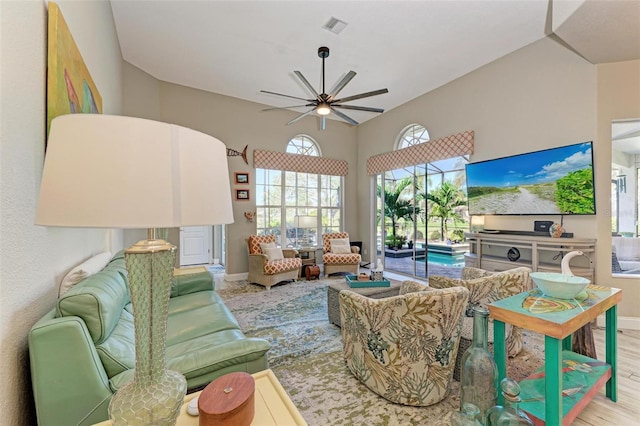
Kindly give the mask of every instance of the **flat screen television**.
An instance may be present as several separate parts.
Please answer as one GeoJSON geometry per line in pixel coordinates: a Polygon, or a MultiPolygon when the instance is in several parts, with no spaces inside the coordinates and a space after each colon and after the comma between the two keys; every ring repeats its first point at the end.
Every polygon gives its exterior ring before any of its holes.
{"type": "Polygon", "coordinates": [[[595,215],[595,200],[593,164],[593,142],[585,142],[566,146],[468,164],[466,166],[466,175],[469,215],[595,215]]]}

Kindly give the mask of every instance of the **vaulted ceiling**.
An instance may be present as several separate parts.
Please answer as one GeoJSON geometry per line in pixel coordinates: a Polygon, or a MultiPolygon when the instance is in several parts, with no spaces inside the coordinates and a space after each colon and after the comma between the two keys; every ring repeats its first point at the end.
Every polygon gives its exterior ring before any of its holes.
{"type": "MultiPolygon", "coordinates": [[[[358,73],[339,94],[344,97],[388,87],[389,93],[349,102],[350,104],[391,109],[546,36],[551,35],[593,63],[608,62],[640,58],[640,1],[481,0],[463,1],[269,1],[111,0],[116,28],[124,59],[157,79],[272,106],[300,105],[298,101],[259,92],[265,90],[305,98],[312,97],[308,89],[294,73],[299,70],[316,90],[321,91],[321,61],[317,52],[320,46],[330,47],[330,55],[326,60],[326,84],[328,89],[351,70],[358,73]],[[339,35],[323,27],[332,19],[340,20],[336,28],[344,27],[339,35]]],[[[371,112],[345,111],[359,123],[378,115],[371,112]]],[[[310,108],[295,108],[300,114],[310,108]]]]}

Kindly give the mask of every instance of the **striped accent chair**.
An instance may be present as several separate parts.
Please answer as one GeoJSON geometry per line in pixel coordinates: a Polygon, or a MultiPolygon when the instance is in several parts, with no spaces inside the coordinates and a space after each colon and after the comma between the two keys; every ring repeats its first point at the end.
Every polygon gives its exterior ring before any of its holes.
{"type": "Polygon", "coordinates": [[[302,262],[298,255],[297,251],[292,249],[281,249],[282,254],[282,258],[270,258],[271,253],[271,249],[267,249],[263,252],[264,244],[269,244],[276,248],[276,253],[279,249],[275,247],[276,241],[274,235],[252,235],[247,239],[249,255],[249,274],[248,278],[249,282],[259,284],[265,286],[268,291],[272,285],[288,280],[297,281],[302,267],[302,262]]]}
{"type": "Polygon", "coordinates": [[[358,274],[361,260],[358,246],[351,246],[349,242],[349,234],[345,232],[333,233],[323,234],[323,255],[324,273],[326,277],[332,273],[343,272],[358,274]],[[346,246],[347,248],[343,250],[337,250],[336,245],[346,246]]]}

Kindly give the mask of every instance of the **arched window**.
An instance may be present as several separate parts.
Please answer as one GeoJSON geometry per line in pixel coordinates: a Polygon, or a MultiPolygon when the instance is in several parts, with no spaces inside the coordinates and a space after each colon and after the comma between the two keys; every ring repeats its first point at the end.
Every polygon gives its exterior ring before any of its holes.
{"type": "MultiPolygon", "coordinates": [[[[341,231],[343,177],[340,176],[282,170],[256,168],[256,203],[257,231],[259,235],[274,234],[281,247],[318,246],[322,244],[321,234],[341,231]],[[308,225],[315,218],[316,225],[309,229],[308,225]]],[[[286,149],[287,153],[318,157],[321,156],[319,145],[308,135],[297,135],[287,143],[286,149]]]]}
{"type": "Polygon", "coordinates": [[[424,126],[417,124],[411,124],[404,129],[399,136],[397,141],[395,149],[400,149],[427,142],[431,139],[427,130],[424,126]]]}
{"type": "Polygon", "coordinates": [[[313,156],[321,156],[320,150],[318,145],[311,137],[304,135],[297,135],[288,142],[286,150],[287,153],[306,155],[313,156]]]}

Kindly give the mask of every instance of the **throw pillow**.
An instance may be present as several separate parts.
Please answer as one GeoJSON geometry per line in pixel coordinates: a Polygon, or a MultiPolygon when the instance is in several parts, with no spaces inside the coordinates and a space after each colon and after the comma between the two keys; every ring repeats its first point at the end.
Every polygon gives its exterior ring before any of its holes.
{"type": "Polygon", "coordinates": [[[268,261],[279,260],[285,259],[284,258],[283,252],[281,248],[277,248],[273,247],[271,248],[267,248],[263,250],[263,252],[267,257],[268,261]]]}
{"type": "Polygon", "coordinates": [[[272,248],[276,248],[276,244],[275,242],[272,242],[268,243],[260,243],[260,249],[263,254],[266,254],[266,249],[272,248]]]}
{"type": "Polygon", "coordinates": [[[350,246],[349,239],[347,238],[342,238],[340,239],[331,239],[329,240],[330,246],[330,252],[335,253],[335,247],[340,246],[345,246],[348,248],[350,253],[350,246]]]}
{"type": "Polygon", "coordinates": [[[350,246],[346,245],[338,245],[332,247],[332,253],[337,254],[349,254],[351,253],[351,249],[350,246]]]}
{"type": "Polygon", "coordinates": [[[60,283],[58,297],[60,297],[72,288],[78,283],[84,279],[100,271],[108,264],[112,257],[111,252],[103,252],[91,258],[77,266],[67,273],[60,283]]]}

